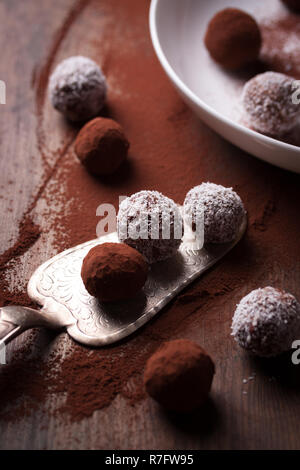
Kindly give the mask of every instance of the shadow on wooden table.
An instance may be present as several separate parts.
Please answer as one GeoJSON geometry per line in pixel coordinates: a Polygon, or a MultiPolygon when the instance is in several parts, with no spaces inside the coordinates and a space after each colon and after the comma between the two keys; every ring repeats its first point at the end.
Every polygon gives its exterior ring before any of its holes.
{"type": "Polygon", "coordinates": [[[286,391],[296,392],[300,392],[300,366],[294,365],[292,361],[292,356],[293,352],[292,350],[277,357],[271,358],[258,358],[250,357],[249,359],[254,366],[259,371],[260,375],[264,375],[268,379],[274,382],[286,391]]]}
{"type": "Polygon", "coordinates": [[[182,414],[173,412],[165,411],[161,408],[160,412],[171,424],[179,429],[186,434],[191,435],[203,436],[207,436],[212,433],[219,425],[221,420],[221,416],[220,412],[217,408],[215,403],[210,397],[203,406],[198,410],[191,413],[182,414]]]}

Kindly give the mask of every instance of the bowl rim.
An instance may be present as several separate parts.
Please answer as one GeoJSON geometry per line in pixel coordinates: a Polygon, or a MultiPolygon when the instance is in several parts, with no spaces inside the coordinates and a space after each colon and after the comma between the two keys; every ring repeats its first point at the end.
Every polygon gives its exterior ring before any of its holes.
{"type": "Polygon", "coordinates": [[[283,149],[300,155],[300,147],[292,144],[286,143],[271,137],[267,136],[240,124],[225,116],[224,116],[212,107],[208,105],[193,92],[180,78],[172,67],[165,54],[159,38],[159,34],[157,28],[157,11],[158,5],[161,0],[151,0],[149,15],[149,21],[150,33],[153,46],[159,60],[169,78],[173,81],[180,91],[191,100],[193,104],[205,110],[209,115],[240,132],[247,134],[252,137],[259,140],[264,144],[270,146],[276,146],[283,149]]]}

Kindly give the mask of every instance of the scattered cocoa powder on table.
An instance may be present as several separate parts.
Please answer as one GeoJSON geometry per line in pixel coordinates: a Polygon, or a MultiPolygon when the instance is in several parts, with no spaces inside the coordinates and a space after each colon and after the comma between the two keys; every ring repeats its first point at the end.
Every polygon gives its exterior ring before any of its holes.
{"type": "Polygon", "coordinates": [[[29,215],[25,215],[19,225],[19,231],[17,241],[9,248],[0,255],[0,280],[1,286],[0,303],[0,307],[11,303],[16,304],[20,303],[27,306],[33,303],[28,299],[24,299],[24,295],[15,292],[11,293],[9,288],[6,284],[5,277],[7,272],[11,266],[13,260],[20,257],[30,249],[40,236],[41,230],[39,226],[35,223],[29,215]]]}
{"type": "MultiPolygon", "coordinates": [[[[226,353],[230,339],[229,326],[232,314],[231,304],[237,301],[246,284],[249,289],[265,281],[274,267],[274,259],[286,273],[294,270],[300,227],[298,215],[299,177],[261,162],[239,151],[224,141],[203,125],[183,103],[171,86],[154,55],[148,31],[148,0],[129,0],[125,2],[115,0],[78,2],[81,13],[84,6],[85,30],[89,35],[90,56],[99,63],[108,79],[109,90],[106,114],[122,125],[131,144],[128,161],[119,173],[101,181],[87,173],[77,160],[69,143],[56,156],[56,164],[46,168],[45,187],[39,194],[32,212],[32,220],[38,215],[39,229],[31,222],[21,223],[18,241],[14,248],[4,254],[1,272],[1,291],[2,303],[32,304],[25,291],[12,291],[9,281],[11,270],[20,271],[23,265],[21,255],[35,243],[43,254],[44,235],[53,239],[53,254],[96,237],[96,209],[100,203],[113,203],[117,209],[119,195],[129,195],[142,189],[158,190],[182,204],[187,191],[205,180],[233,188],[241,195],[249,214],[249,228],[245,238],[228,257],[180,295],[152,322],[122,343],[101,349],[90,349],[76,344],[64,333],[56,337],[52,332],[36,331],[24,335],[24,343],[14,351],[8,365],[0,368],[0,417],[7,420],[19,419],[43,407],[44,411],[77,421],[110,404],[119,393],[133,405],[144,397],[142,374],[146,360],[162,341],[188,336],[195,340],[202,338],[203,324],[215,332],[208,342],[216,361],[226,353]],[[59,397],[53,409],[44,403],[53,396],[59,397]],[[89,22],[102,24],[93,34],[89,22]],[[228,333],[225,337],[224,321],[228,323],[228,333]]],[[[35,77],[39,126],[37,130],[40,150],[46,161],[51,133],[47,133],[47,119],[59,126],[61,121],[54,112],[50,113],[46,95],[47,77],[61,57],[71,55],[75,51],[59,50],[72,25],[72,34],[76,34],[77,17],[73,12],[60,30],[40,75],[35,77]]],[[[76,137],[77,128],[68,128],[68,139],[76,137]]],[[[285,279],[282,286],[289,290],[289,280],[285,279]]],[[[273,51],[276,46],[276,37],[272,45],[273,51]]],[[[36,267],[42,260],[36,259],[36,267]]]]}

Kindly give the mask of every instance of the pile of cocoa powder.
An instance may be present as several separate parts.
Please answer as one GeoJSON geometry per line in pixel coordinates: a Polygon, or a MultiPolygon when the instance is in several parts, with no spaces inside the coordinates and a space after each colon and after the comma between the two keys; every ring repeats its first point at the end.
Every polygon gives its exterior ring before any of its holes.
{"type": "MultiPolygon", "coordinates": [[[[41,186],[19,227],[18,241],[0,258],[1,304],[33,305],[26,293],[26,284],[33,268],[20,281],[21,288],[12,291],[10,279],[21,271],[24,252],[36,268],[48,256],[96,237],[96,209],[100,203],[113,203],[117,209],[119,195],[129,195],[141,189],[157,189],[181,204],[189,188],[206,181],[231,186],[241,195],[249,214],[249,231],[239,246],[216,267],[186,290],[150,323],[126,341],[103,349],[89,349],[73,342],[64,332],[58,336],[51,332],[37,331],[28,333],[9,353],[9,364],[0,368],[0,417],[9,421],[31,414],[54,396],[59,397],[54,408],[44,406],[44,412],[58,414],[74,421],[90,416],[97,410],[109,405],[119,393],[133,405],[143,398],[142,374],[145,361],[163,340],[184,337],[203,341],[202,322],[212,323],[216,333],[209,344],[216,360],[227,352],[229,341],[229,326],[233,306],[244,293],[244,288],[264,284],[276,263],[288,272],[294,265],[294,255],[297,251],[300,225],[296,201],[299,195],[297,176],[260,162],[228,144],[203,125],[183,103],[166,78],[153,52],[148,31],[148,0],[103,0],[100,5],[98,0],[81,1],[75,6],[54,39],[52,48],[41,69],[35,73],[34,84],[36,93],[37,133],[40,153],[45,165],[41,186]],[[77,26],[79,16],[84,15],[86,31],[92,30],[88,22],[101,24],[82,53],[89,55],[101,65],[108,79],[109,90],[108,105],[105,113],[122,124],[131,143],[129,160],[115,176],[99,180],[88,174],[75,158],[72,145],[78,129],[63,123],[47,102],[46,88],[49,73],[62,56],[72,55],[73,50],[61,50],[68,36],[77,26]],[[47,130],[63,125],[64,138],[53,152],[53,134],[47,130]],[[221,324],[228,323],[228,335],[224,339],[215,319],[221,324]]],[[[292,286],[279,279],[277,283],[299,295],[292,286]]],[[[271,48],[276,48],[276,37],[271,48]]]]}

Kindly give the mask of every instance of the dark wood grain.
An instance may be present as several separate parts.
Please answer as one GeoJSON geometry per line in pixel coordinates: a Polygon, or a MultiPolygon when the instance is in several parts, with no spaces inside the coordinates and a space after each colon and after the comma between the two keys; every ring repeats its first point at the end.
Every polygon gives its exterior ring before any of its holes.
{"type": "MultiPolygon", "coordinates": [[[[146,152],[149,160],[135,167],[136,189],[155,186],[155,175],[164,171],[163,160],[160,168],[151,168],[151,152],[174,153],[174,163],[182,172],[182,180],[174,182],[171,174],[166,175],[168,195],[182,201],[186,191],[184,174],[193,175],[194,182],[206,180],[223,182],[237,187],[251,213],[251,197],[261,193],[261,219],[253,222],[278,226],[278,237],[294,237],[299,227],[299,177],[259,162],[230,145],[204,126],[187,110],[166,79],[162,79],[161,89],[155,91],[155,84],[149,82],[149,88],[157,100],[157,113],[144,122],[139,117],[140,95],[135,98],[134,90],[122,90],[122,76],[114,75],[115,66],[111,53],[121,62],[123,54],[110,50],[109,34],[124,36],[128,54],[148,57],[148,62],[136,64],[138,74],[142,74],[144,65],[153,68],[159,76],[163,74],[152,52],[147,25],[148,0],[128,0],[127,13],[123,0],[119,0],[121,8],[111,8],[108,0],[94,2],[17,0],[0,1],[1,28],[0,33],[1,54],[0,77],[7,85],[7,105],[1,105],[0,129],[1,253],[11,246],[18,235],[18,224],[25,213],[30,213],[44,230],[39,240],[23,254],[17,265],[18,273],[12,272],[10,280],[11,289],[25,290],[28,279],[37,266],[54,254],[45,207],[45,193],[59,181],[57,176],[64,153],[57,157],[55,150],[72,141],[75,134],[53,111],[48,102],[36,103],[36,75],[43,65],[45,76],[60,59],[79,53],[100,59],[113,87],[120,87],[120,93],[132,93],[133,106],[128,110],[125,104],[118,106],[118,93],[111,97],[112,113],[123,122],[130,137],[139,135],[133,149],[135,154],[146,152]],[[130,18],[130,4],[140,1],[139,18],[130,18]],[[37,131],[37,111],[43,114],[44,140],[37,131]],[[161,135],[160,120],[171,122],[167,135],[161,135]],[[269,200],[276,200],[277,208],[275,214],[267,209],[269,200]],[[105,6],[105,25],[101,23],[101,5],[105,6]],[[134,33],[130,28],[130,21],[135,22],[134,33]],[[67,24],[66,29],[60,31],[61,24],[67,24]],[[290,188],[282,193],[282,186],[290,188]],[[118,27],[107,26],[110,22],[118,27]],[[178,146],[183,150],[176,153],[178,146]],[[133,52],[134,43],[138,48],[133,52]]],[[[202,411],[192,416],[179,418],[164,412],[149,398],[132,407],[119,395],[109,407],[95,412],[92,417],[73,424],[65,418],[37,411],[15,421],[0,422],[0,449],[290,449],[300,449],[299,419],[300,413],[300,369],[292,365],[289,357],[268,361],[252,359],[238,349],[229,336],[232,312],[240,298],[254,287],[273,283],[286,288],[300,297],[300,277],[299,252],[286,253],[283,264],[277,264],[276,240],[270,241],[267,230],[257,234],[254,228],[236,250],[235,262],[229,257],[190,289],[204,295],[199,304],[191,302],[189,317],[182,319],[180,335],[198,341],[214,356],[217,369],[210,401],[202,411]],[[245,277],[233,282],[237,258],[245,269],[245,277]],[[209,286],[218,281],[223,288],[221,295],[211,295],[209,286]],[[205,304],[205,291],[210,299],[205,304]],[[255,378],[244,383],[250,376],[255,378]]],[[[98,189],[99,203],[106,198],[116,199],[126,188],[126,180],[113,188],[105,186],[98,189]]],[[[48,351],[55,347],[55,340],[45,332],[39,332],[38,342],[48,351]]],[[[26,339],[23,335],[9,347],[8,360],[26,339]]],[[[52,402],[41,405],[44,411],[56,404],[52,402]]],[[[167,328],[161,317],[156,328],[167,328]]]]}

